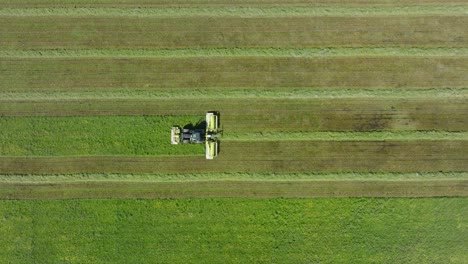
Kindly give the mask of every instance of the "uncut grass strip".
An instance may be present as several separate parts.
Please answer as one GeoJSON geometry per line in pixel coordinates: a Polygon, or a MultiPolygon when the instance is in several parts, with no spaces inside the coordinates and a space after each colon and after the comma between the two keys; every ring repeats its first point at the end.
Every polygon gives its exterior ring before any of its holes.
{"type": "Polygon", "coordinates": [[[205,198],[209,197],[226,198],[270,198],[287,197],[291,198],[340,197],[454,197],[459,196],[464,197],[468,196],[468,181],[443,181],[413,181],[397,182],[375,181],[327,181],[267,182],[203,182],[169,183],[133,183],[97,182],[62,184],[18,184],[0,183],[0,199],[94,199],[117,198],[205,198]]]}
{"type": "Polygon", "coordinates": [[[171,48],[175,49],[186,48],[296,48],[331,47],[466,47],[468,29],[464,25],[468,24],[468,15],[440,16],[422,15],[418,16],[330,17],[246,17],[182,17],[162,18],[148,17],[144,18],[134,17],[22,17],[0,16],[0,24],[7,25],[0,28],[0,49],[97,49],[142,49],[171,48]]]}
{"type": "MultiPolygon", "coordinates": [[[[49,123],[53,127],[55,119],[35,119],[31,117],[102,116],[134,116],[135,121],[141,115],[151,116],[156,115],[189,115],[202,117],[206,112],[215,110],[220,112],[221,123],[227,136],[231,133],[250,133],[284,131],[294,132],[329,131],[399,131],[426,130],[449,131],[468,131],[468,97],[464,97],[392,98],[317,98],[303,99],[293,98],[289,99],[255,98],[200,98],[196,100],[171,98],[167,99],[132,100],[124,99],[77,99],[67,100],[63,99],[43,100],[0,100],[0,116],[4,117],[3,122],[27,121],[42,120],[49,123]],[[32,118],[20,119],[28,116],[32,118]]],[[[20,134],[28,131],[17,131],[20,134]]]]}
{"type": "Polygon", "coordinates": [[[283,90],[288,87],[310,87],[310,89],[322,89],[328,87],[370,88],[375,87],[384,87],[398,89],[411,88],[464,88],[468,86],[466,75],[468,71],[468,57],[410,57],[406,56],[380,57],[316,57],[312,58],[294,57],[213,57],[178,58],[134,58],[130,59],[120,58],[32,58],[4,59],[0,61],[0,70],[2,74],[1,91],[49,91],[106,89],[110,90],[115,89],[172,89],[176,88],[199,89],[214,87],[225,89],[260,88],[277,88],[283,90]]]}
{"type": "Polygon", "coordinates": [[[0,99],[1,103],[10,103],[12,108],[15,103],[23,103],[29,100],[32,104],[41,102],[42,103],[55,100],[89,100],[89,104],[95,100],[103,100],[104,99],[122,101],[126,100],[147,99],[184,99],[198,97],[204,99],[208,98],[220,100],[225,98],[250,100],[258,98],[263,99],[293,99],[350,98],[348,99],[361,98],[373,99],[380,98],[388,98],[390,99],[401,98],[413,99],[418,98],[422,99],[439,98],[443,99],[458,98],[468,98],[468,88],[436,88],[420,89],[408,87],[407,89],[392,89],[375,87],[368,89],[361,89],[341,87],[330,87],[323,89],[310,89],[302,87],[290,87],[282,89],[268,89],[270,88],[259,89],[250,88],[244,89],[224,89],[220,88],[188,89],[180,88],[168,90],[127,90],[123,89],[119,90],[108,90],[102,89],[73,91],[75,90],[61,91],[0,91],[0,99]]]}
{"type": "Polygon", "coordinates": [[[148,182],[152,183],[169,182],[206,182],[229,181],[248,182],[252,181],[273,182],[317,181],[397,181],[440,181],[468,180],[468,172],[444,172],[422,173],[416,173],[206,173],[196,174],[192,173],[178,174],[73,174],[53,175],[31,174],[22,175],[20,174],[8,174],[0,175],[0,183],[35,184],[62,184],[92,182],[118,182],[141,183],[148,182]]]}
{"type": "Polygon", "coordinates": [[[196,125],[200,120],[204,120],[204,115],[198,116],[149,116],[119,117],[115,116],[105,117],[72,117],[50,118],[45,117],[23,118],[0,118],[0,156],[66,156],[89,155],[130,155],[169,156],[177,155],[186,156],[202,156],[204,152],[204,144],[185,144],[174,147],[170,141],[170,130],[173,125],[178,124],[182,126],[189,124],[196,125]]]}
{"type": "Polygon", "coordinates": [[[220,198],[176,199],[113,199],[0,201],[0,211],[3,217],[0,229],[2,248],[1,260],[6,263],[29,262],[61,262],[65,259],[134,263],[139,263],[154,259],[162,263],[215,262],[234,260],[240,263],[248,263],[254,260],[274,260],[280,263],[326,262],[337,263],[345,262],[359,263],[374,259],[389,262],[411,263],[415,259],[430,263],[437,263],[446,260],[462,264],[466,256],[465,243],[467,235],[464,226],[468,217],[466,197],[414,198],[352,198],[284,199],[220,198]],[[13,240],[16,246],[9,246],[13,240]]]}
{"type": "MultiPolygon", "coordinates": [[[[343,5],[343,1],[335,0],[316,0],[312,1],[306,0],[290,0],[286,1],[282,0],[233,0],[229,1],[221,0],[193,0],[189,1],[185,0],[157,0],[153,1],[137,0],[121,0],[117,1],[105,0],[82,0],[69,2],[54,0],[43,0],[39,1],[33,0],[0,0],[0,7],[20,8],[29,7],[118,7],[179,7],[196,6],[194,7],[205,6],[293,6],[356,6],[394,6],[417,5],[421,6],[428,5],[441,5],[441,0],[385,0],[381,1],[357,0],[347,1],[343,5]]],[[[444,5],[466,4],[465,0],[443,0],[444,5]]]]}
{"type": "Polygon", "coordinates": [[[468,141],[422,141],[367,141],[287,141],[265,142],[222,142],[220,148],[221,152],[216,160],[208,161],[203,157],[177,157],[111,156],[49,157],[0,157],[0,174],[68,174],[91,173],[117,173],[130,174],[153,173],[201,173],[208,172],[212,173],[229,172],[264,173],[343,172],[439,172],[461,172],[468,171],[468,158],[466,154],[468,147],[468,141]]]}
{"type": "Polygon", "coordinates": [[[199,57],[304,57],[352,57],[361,56],[366,57],[375,56],[379,57],[384,56],[396,57],[394,56],[425,57],[446,57],[450,56],[463,57],[468,57],[468,48],[464,47],[445,47],[427,48],[409,47],[405,48],[397,47],[381,47],[369,48],[357,47],[351,48],[340,47],[336,48],[214,48],[172,49],[45,49],[23,50],[0,50],[0,58],[77,58],[141,58],[176,58],[199,57]]]}
{"type": "Polygon", "coordinates": [[[67,8],[60,7],[38,8],[0,8],[0,17],[38,17],[36,16],[56,17],[152,17],[242,17],[246,18],[251,17],[274,17],[278,18],[283,17],[326,16],[356,16],[360,17],[383,16],[401,16],[436,15],[449,16],[454,15],[459,16],[466,15],[468,9],[468,5],[433,5],[411,6],[392,6],[388,7],[382,6],[378,7],[366,6],[357,7],[347,6],[291,6],[287,7],[283,6],[257,7],[252,6],[246,7],[180,7],[146,8],[142,7],[138,8],[120,8],[116,7],[108,8],[100,8],[96,7],[90,8],[83,7],[67,8]]]}

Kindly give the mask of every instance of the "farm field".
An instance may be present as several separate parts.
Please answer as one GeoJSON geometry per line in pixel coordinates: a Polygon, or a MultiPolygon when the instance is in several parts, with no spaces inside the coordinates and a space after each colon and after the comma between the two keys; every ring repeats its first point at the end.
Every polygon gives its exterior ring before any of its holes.
{"type": "Polygon", "coordinates": [[[398,263],[463,263],[466,259],[468,175],[468,2],[460,0],[348,0],[288,0],[172,0],[73,0],[0,0],[0,209],[0,263],[129,263],[142,262],[193,263],[200,262],[265,263],[343,262],[398,263]],[[176,125],[193,127],[203,121],[207,111],[219,111],[222,134],[218,158],[205,160],[205,145],[170,145],[170,127],[176,125]]]}

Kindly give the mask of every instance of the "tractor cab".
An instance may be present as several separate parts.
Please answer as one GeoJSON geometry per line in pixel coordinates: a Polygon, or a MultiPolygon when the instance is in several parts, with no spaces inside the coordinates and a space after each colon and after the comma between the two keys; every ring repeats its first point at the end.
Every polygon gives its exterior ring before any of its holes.
{"type": "Polygon", "coordinates": [[[186,128],[182,129],[178,126],[171,127],[171,144],[175,145],[180,143],[187,144],[194,144],[205,143],[206,149],[206,159],[212,159],[218,155],[219,149],[219,112],[208,112],[205,119],[206,121],[206,129],[195,128],[197,129],[190,129],[186,128]]]}
{"type": "Polygon", "coordinates": [[[173,144],[186,143],[184,144],[191,143],[204,143],[205,141],[205,131],[202,129],[182,129],[178,126],[174,126],[171,130],[171,143],[173,144]]]}

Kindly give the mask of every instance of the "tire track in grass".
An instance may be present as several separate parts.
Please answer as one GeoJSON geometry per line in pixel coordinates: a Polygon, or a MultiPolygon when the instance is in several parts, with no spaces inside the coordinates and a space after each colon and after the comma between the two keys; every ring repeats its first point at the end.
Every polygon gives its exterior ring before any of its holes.
{"type": "Polygon", "coordinates": [[[208,161],[203,157],[182,157],[112,156],[50,157],[0,157],[0,174],[61,174],[94,173],[190,173],[217,172],[281,173],[322,172],[439,172],[468,171],[467,141],[451,141],[325,141],[284,141],[262,142],[222,142],[220,148],[221,152],[218,158],[212,161],[208,161]]]}

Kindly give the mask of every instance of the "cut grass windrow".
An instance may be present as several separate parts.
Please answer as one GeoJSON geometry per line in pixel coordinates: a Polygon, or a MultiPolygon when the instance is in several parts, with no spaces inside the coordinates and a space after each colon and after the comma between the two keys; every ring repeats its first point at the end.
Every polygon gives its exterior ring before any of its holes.
{"type": "MultiPolygon", "coordinates": [[[[4,127],[20,122],[44,122],[49,126],[53,126],[55,121],[47,117],[86,116],[101,116],[105,120],[105,116],[174,115],[189,115],[203,117],[206,111],[219,111],[221,115],[221,123],[226,134],[233,133],[247,133],[281,131],[299,132],[324,131],[409,131],[420,130],[455,131],[468,131],[468,97],[464,97],[390,98],[335,98],[284,99],[260,98],[205,98],[199,97],[196,101],[192,98],[180,99],[175,98],[163,99],[137,99],[133,100],[123,99],[104,99],[86,100],[82,99],[24,100],[0,100],[0,114],[4,127]],[[23,118],[28,116],[45,116],[43,118],[23,118]]],[[[120,120],[139,120],[139,116],[135,118],[128,117],[120,120]]],[[[7,133],[8,129],[3,129],[1,133],[7,133]]],[[[105,123],[100,129],[106,130],[105,123]]]]}
{"type": "Polygon", "coordinates": [[[258,181],[273,182],[338,181],[383,181],[387,182],[394,181],[396,182],[415,181],[421,182],[426,181],[468,181],[468,172],[435,172],[431,173],[206,173],[196,174],[192,173],[178,174],[64,174],[52,175],[30,174],[10,174],[0,175],[0,183],[25,184],[66,184],[70,183],[101,182],[139,183],[186,182],[211,182],[226,181],[253,182],[258,181]]]}
{"type": "Polygon", "coordinates": [[[69,174],[92,173],[117,173],[130,174],[153,173],[212,173],[235,172],[260,173],[362,172],[462,172],[468,170],[468,158],[466,154],[468,147],[468,141],[433,141],[420,140],[416,141],[278,141],[256,142],[221,142],[221,153],[215,161],[208,161],[203,157],[156,157],[134,156],[99,156],[61,157],[0,157],[0,174],[69,174]]]}
{"type": "MultiPolygon", "coordinates": [[[[413,99],[417,98],[422,99],[439,98],[443,99],[458,98],[468,98],[468,88],[439,88],[431,89],[417,88],[397,89],[380,88],[376,87],[368,89],[361,89],[340,87],[328,87],[324,89],[316,89],[292,87],[282,89],[256,88],[235,89],[209,88],[197,89],[177,88],[169,90],[140,90],[136,89],[110,90],[102,89],[90,90],[34,91],[0,91],[0,100],[1,104],[9,104],[15,111],[22,112],[13,104],[18,104],[23,100],[28,100],[33,104],[41,103],[46,104],[48,100],[65,100],[71,103],[74,100],[88,100],[90,104],[94,100],[101,100],[106,99],[111,100],[160,99],[165,99],[210,98],[219,100],[224,98],[252,100],[256,98],[275,99],[281,98],[286,99],[295,99],[346,98],[364,98],[371,99],[384,98],[388,99],[401,98],[413,99]]],[[[8,109],[8,107],[3,107],[2,110],[8,109]]],[[[3,112],[2,115],[7,115],[7,112],[3,112]]]]}
{"type": "Polygon", "coordinates": [[[467,15],[468,11],[468,5],[433,5],[411,6],[396,6],[362,6],[358,7],[354,6],[297,6],[243,7],[192,7],[134,8],[120,8],[116,7],[108,8],[88,8],[84,7],[68,8],[55,7],[43,8],[0,8],[0,17],[79,17],[155,17],[159,18],[176,17],[242,17],[246,18],[253,17],[273,17],[278,18],[282,17],[327,16],[356,16],[360,17],[381,16],[415,16],[422,15],[459,16],[467,15]]]}
{"type": "Polygon", "coordinates": [[[360,56],[364,57],[375,56],[379,57],[383,56],[398,57],[402,56],[417,57],[445,57],[449,56],[464,57],[468,57],[468,48],[464,47],[452,47],[422,48],[410,47],[406,48],[392,47],[386,47],[364,48],[359,47],[351,48],[340,47],[338,48],[216,48],[194,49],[75,49],[58,49],[24,50],[0,50],[0,57],[3,58],[101,58],[172,58],[208,57],[307,57],[353,57],[360,56]]]}
{"type": "Polygon", "coordinates": [[[184,16],[178,17],[99,17],[35,16],[31,17],[17,16],[0,16],[0,24],[9,26],[0,27],[0,49],[127,49],[184,48],[188,49],[205,48],[289,48],[322,47],[466,47],[468,35],[468,14],[447,16],[437,15],[400,16],[398,15],[353,17],[348,16],[268,17],[188,17],[184,16]]]}
{"type": "Polygon", "coordinates": [[[96,182],[74,183],[23,184],[15,183],[0,183],[0,199],[75,199],[144,198],[205,198],[209,197],[224,198],[276,198],[280,197],[297,198],[338,197],[441,197],[468,196],[468,181],[446,180],[427,181],[406,181],[402,182],[386,181],[294,181],[290,182],[258,181],[244,182],[240,181],[190,182],[165,182],[155,183],[147,182],[143,183],[127,182],[96,182]]]}
{"type": "Polygon", "coordinates": [[[347,57],[272,57],[204,57],[174,58],[17,58],[5,58],[0,61],[0,70],[2,74],[1,91],[42,91],[110,89],[172,89],[176,88],[199,89],[214,87],[225,89],[267,88],[306,87],[322,89],[328,87],[371,88],[375,87],[400,88],[467,88],[468,57],[449,56],[445,57],[371,56],[347,57]]]}

